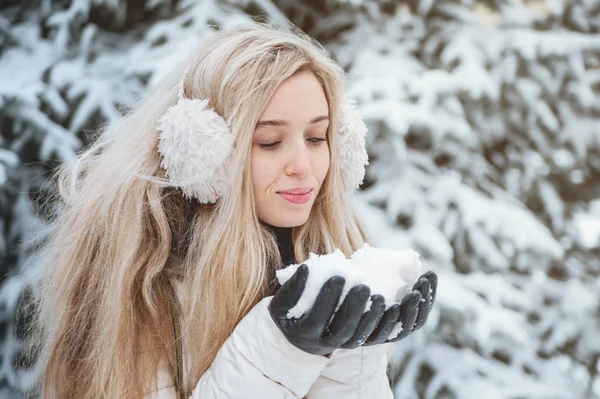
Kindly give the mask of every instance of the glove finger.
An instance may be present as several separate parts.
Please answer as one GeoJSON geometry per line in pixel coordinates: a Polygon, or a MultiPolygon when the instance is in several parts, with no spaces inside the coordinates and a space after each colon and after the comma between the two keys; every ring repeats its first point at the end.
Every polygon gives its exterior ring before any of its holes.
{"type": "Polygon", "coordinates": [[[413,327],[415,323],[418,313],[419,304],[421,299],[421,295],[420,291],[412,291],[406,295],[402,301],[400,308],[400,313],[398,321],[402,323],[402,330],[397,337],[390,339],[389,342],[396,342],[406,337],[413,331],[413,327]]]}
{"type": "Polygon", "coordinates": [[[387,339],[399,317],[400,307],[399,303],[394,303],[390,308],[385,311],[383,316],[379,323],[374,331],[364,344],[366,346],[374,345],[384,343],[387,339]]]}
{"type": "Polygon", "coordinates": [[[358,325],[351,338],[346,341],[341,347],[345,349],[353,349],[363,344],[372,333],[381,319],[385,310],[385,301],[383,295],[376,294],[371,297],[371,308],[363,314],[358,325]]]}
{"type": "Polygon", "coordinates": [[[324,335],[323,340],[334,347],[338,347],[350,339],[357,327],[363,315],[365,307],[370,295],[370,288],[365,285],[361,284],[351,288],[337,312],[335,314],[324,335]]]}
{"type": "Polygon", "coordinates": [[[431,271],[429,271],[423,275],[430,283],[431,289],[430,302],[430,306],[432,307],[436,297],[437,291],[438,281],[438,277],[435,272],[431,271]]]}
{"type": "Polygon", "coordinates": [[[424,278],[418,281],[417,284],[421,283],[420,284],[420,290],[422,298],[419,304],[419,309],[417,318],[414,326],[412,330],[414,331],[420,329],[425,323],[429,315],[431,309],[430,298],[430,284],[428,279],[424,278]]]}
{"type": "Polygon", "coordinates": [[[287,319],[287,314],[290,309],[296,305],[302,294],[305,288],[308,277],[308,266],[305,264],[301,264],[289,280],[286,281],[276,293],[269,304],[270,311],[273,317],[279,319],[287,319]]]}
{"type": "Polygon", "coordinates": [[[340,298],[342,294],[345,281],[343,277],[336,275],[327,280],[322,287],[314,303],[309,312],[302,317],[299,323],[298,328],[308,331],[319,337],[322,335],[329,323],[334,313],[340,298]]]}

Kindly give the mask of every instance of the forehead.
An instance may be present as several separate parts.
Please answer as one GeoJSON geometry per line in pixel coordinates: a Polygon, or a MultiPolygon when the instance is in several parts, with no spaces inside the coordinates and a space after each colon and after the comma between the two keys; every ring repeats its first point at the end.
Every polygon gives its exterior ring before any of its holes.
{"type": "Polygon", "coordinates": [[[313,73],[309,71],[303,71],[294,75],[283,82],[278,87],[260,116],[259,120],[272,119],[285,119],[299,123],[313,119],[315,116],[328,115],[328,103],[324,92],[319,81],[313,73]]]}

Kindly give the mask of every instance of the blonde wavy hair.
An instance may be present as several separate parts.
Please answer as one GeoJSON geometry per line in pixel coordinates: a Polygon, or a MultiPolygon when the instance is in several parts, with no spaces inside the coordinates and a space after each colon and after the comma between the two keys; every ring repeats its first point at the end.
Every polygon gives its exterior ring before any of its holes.
{"type": "MultiPolygon", "coordinates": [[[[269,292],[269,269],[282,263],[273,233],[259,221],[255,213],[250,167],[250,154],[255,124],[280,83],[300,71],[311,70],[321,83],[328,101],[330,116],[335,114],[345,86],[344,71],[317,42],[296,30],[253,23],[220,32],[205,41],[189,63],[190,67],[184,86],[187,98],[209,98],[210,106],[224,117],[236,137],[228,191],[214,205],[187,201],[178,188],[168,187],[158,151],[157,118],[177,102],[177,86],[185,66],[181,67],[153,91],[119,123],[107,126],[93,146],[77,159],[76,166],[64,165],[57,174],[61,196],[61,214],[54,220],[52,233],[45,250],[45,275],[39,288],[34,326],[42,395],[46,398],[140,397],[155,388],[157,365],[160,357],[167,357],[173,366],[175,360],[171,354],[172,340],[163,278],[181,278],[186,294],[181,307],[183,313],[182,338],[188,369],[184,386],[189,392],[213,361],[220,347],[249,310],[269,292]]],[[[293,229],[294,252],[298,261],[306,260],[309,252],[324,253],[339,248],[348,255],[365,243],[365,234],[352,207],[352,196],[341,187],[336,151],[337,121],[332,117],[327,134],[332,163],[307,222],[293,229]]]]}

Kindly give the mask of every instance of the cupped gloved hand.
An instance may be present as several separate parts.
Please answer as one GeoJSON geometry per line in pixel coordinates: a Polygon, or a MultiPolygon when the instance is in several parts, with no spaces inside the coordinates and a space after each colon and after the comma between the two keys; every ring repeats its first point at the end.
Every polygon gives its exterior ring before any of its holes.
{"type": "MultiPolygon", "coordinates": [[[[302,264],[291,278],[282,285],[270,302],[269,309],[272,318],[289,342],[298,348],[306,352],[317,355],[327,355],[351,340],[360,325],[366,304],[370,294],[370,289],[365,285],[358,285],[351,288],[338,310],[336,308],[342,293],[345,282],[344,278],[340,276],[334,276],[327,280],[321,288],[315,301],[310,310],[299,318],[288,318],[287,315],[289,310],[296,305],[305,288],[309,271],[306,265],[302,264]]],[[[364,330],[364,326],[360,327],[364,330]]]]}
{"type": "Polygon", "coordinates": [[[368,338],[364,344],[366,346],[375,345],[383,343],[396,342],[405,338],[413,332],[421,328],[426,322],[430,313],[436,297],[438,278],[434,272],[430,271],[420,276],[415,284],[412,291],[407,294],[403,299],[400,304],[395,304],[385,311],[382,316],[373,332],[368,338]],[[388,339],[397,321],[402,323],[402,331],[394,338],[388,339]]]}

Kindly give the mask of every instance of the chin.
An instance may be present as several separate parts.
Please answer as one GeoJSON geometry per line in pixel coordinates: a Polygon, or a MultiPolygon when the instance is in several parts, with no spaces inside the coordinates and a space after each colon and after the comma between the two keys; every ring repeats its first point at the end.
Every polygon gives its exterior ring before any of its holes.
{"type": "Polygon", "coordinates": [[[286,219],[278,221],[277,226],[280,227],[295,227],[303,225],[308,219],[308,217],[304,218],[294,218],[286,219]]]}
{"type": "Polygon", "coordinates": [[[281,217],[275,217],[272,222],[267,222],[273,226],[282,227],[295,227],[303,225],[307,221],[310,214],[310,211],[301,215],[297,214],[291,215],[278,215],[281,217]]]}

